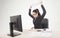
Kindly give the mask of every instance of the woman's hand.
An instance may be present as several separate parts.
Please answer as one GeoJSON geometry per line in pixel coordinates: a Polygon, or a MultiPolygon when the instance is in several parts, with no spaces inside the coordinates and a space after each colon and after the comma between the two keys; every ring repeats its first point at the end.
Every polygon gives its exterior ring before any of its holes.
{"type": "Polygon", "coordinates": [[[43,3],[41,0],[40,4],[42,5],[43,3]]]}
{"type": "Polygon", "coordinates": [[[31,5],[29,9],[33,8],[32,7],[31,5]]]}

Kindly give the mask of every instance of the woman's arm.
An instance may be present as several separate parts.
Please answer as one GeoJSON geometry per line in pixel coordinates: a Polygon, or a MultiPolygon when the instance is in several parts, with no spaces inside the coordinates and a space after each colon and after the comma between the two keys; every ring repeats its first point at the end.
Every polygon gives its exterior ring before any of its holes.
{"type": "Polygon", "coordinates": [[[43,12],[42,17],[43,19],[46,14],[46,11],[42,3],[41,5],[43,12]]]}
{"type": "Polygon", "coordinates": [[[30,15],[33,19],[33,16],[31,14],[31,8],[33,7],[30,7],[29,10],[29,17],[30,15]]]}

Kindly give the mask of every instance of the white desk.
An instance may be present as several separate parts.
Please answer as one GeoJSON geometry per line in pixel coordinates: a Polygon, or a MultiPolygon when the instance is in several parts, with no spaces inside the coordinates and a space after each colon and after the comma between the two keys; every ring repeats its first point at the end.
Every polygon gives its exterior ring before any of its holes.
{"type": "MultiPolygon", "coordinates": [[[[52,32],[50,31],[44,31],[38,32],[35,30],[24,30],[24,32],[22,32],[22,34],[18,36],[12,37],[15,38],[51,38],[52,36],[52,32]]],[[[2,38],[13,38],[9,36],[4,34],[5,35],[0,36],[2,38]]],[[[18,32],[17,31],[17,33],[18,33],[18,32]]]]}

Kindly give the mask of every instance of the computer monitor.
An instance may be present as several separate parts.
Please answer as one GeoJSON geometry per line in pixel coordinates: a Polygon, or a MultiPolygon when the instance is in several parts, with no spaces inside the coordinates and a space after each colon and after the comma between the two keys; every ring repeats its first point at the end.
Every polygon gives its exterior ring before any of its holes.
{"type": "Polygon", "coordinates": [[[10,22],[16,23],[14,24],[13,25],[13,30],[19,31],[22,32],[23,31],[22,28],[22,22],[21,15],[17,15],[13,16],[10,16],[10,22]]]}

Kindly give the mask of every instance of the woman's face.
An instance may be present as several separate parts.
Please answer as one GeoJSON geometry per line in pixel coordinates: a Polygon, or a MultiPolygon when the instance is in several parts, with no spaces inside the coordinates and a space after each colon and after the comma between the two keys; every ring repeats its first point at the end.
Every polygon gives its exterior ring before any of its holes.
{"type": "Polygon", "coordinates": [[[32,15],[34,18],[38,17],[38,13],[33,12],[32,15]]]}

